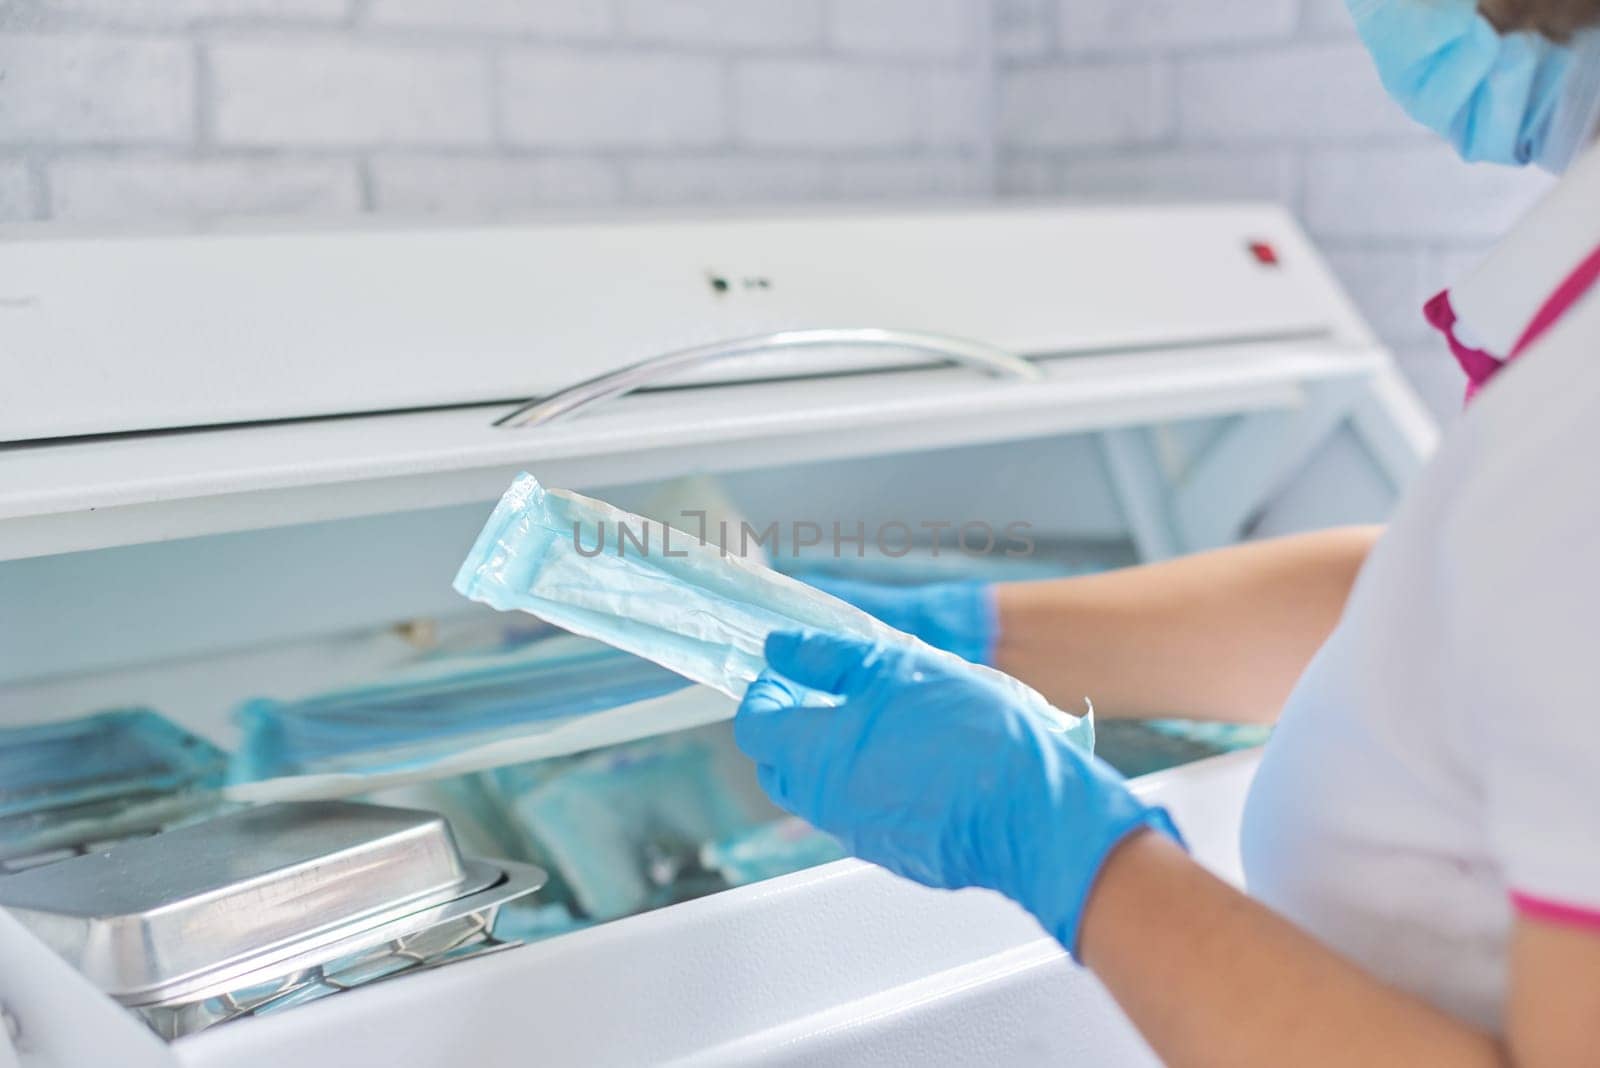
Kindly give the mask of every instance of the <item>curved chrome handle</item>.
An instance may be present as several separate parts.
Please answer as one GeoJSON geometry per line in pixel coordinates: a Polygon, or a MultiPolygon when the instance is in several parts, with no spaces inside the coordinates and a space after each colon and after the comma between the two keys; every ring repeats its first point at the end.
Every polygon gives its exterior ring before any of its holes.
{"type": "Polygon", "coordinates": [[[877,328],[830,328],[783,331],[668,352],[575,384],[546,397],[534,399],[494,422],[495,426],[527,427],[551,422],[598,401],[624,394],[683,371],[729,358],[782,349],[843,346],[889,347],[930,353],[995,376],[1037,381],[1044,376],[1036,366],[1009,352],[986,343],[931,333],[877,328]]]}

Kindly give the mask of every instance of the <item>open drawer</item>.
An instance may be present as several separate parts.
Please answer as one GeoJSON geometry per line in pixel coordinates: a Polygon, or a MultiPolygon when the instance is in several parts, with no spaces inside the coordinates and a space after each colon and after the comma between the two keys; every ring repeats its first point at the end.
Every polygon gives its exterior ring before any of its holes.
{"type": "MultiPolygon", "coordinates": [[[[812,1064],[819,1063],[1062,1063],[1093,1049],[1095,1065],[1158,1064],[1103,990],[1013,905],[985,892],[932,893],[853,860],[840,862],[535,946],[467,969],[447,970],[243,1028],[219,1030],[177,1046],[178,1064],[256,1068],[315,1055],[334,1027],[364,1037],[359,1064],[449,1063],[452,1056],[505,1065],[535,1054],[554,1063],[812,1064]]],[[[1236,827],[1257,754],[1243,752],[1144,777],[1136,785],[1141,794],[1168,807],[1190,835],[1196,857],[1223,876],[1239,883],[1236,827]]]]}
{"type": "MultiPolygon", "coordinates": [[[[466,942],[354,973],[343,963],[262,996],[258,985],[160,1038],[10,916],[0,916],[0,1002],[23,1065],[267,1065],[337,1050],[347,1064],[643,1063],[915,1059],[920,1063],[1093,1054],[1096,1063],[1148,1064],[1150,1056],[1098,989],[1012,905],[985,894],[930,894],[851,860],[766,805],[727,736],[730,701],[526,621],[473,610],[448,584],[493,501],[520,469],[680,525],[684,516],[834,532],[772,563],[900,581],[1072,574],[1327,522],[1377,520],[1432,446],[1433,427],[1291,220],[1272,207],[1068,208],[682,222],[646,220],[473,231],[63,239],[14,232],[0,246],[0,349],[22,354],[0,366],[0,752],[25,737],[42,802],[0,810],[0,863],[25,878],[175,824],[194,824],[264,796],[353,797],[447,816],[460,849],[494,864],[544,866],[552,879],[466,942]],[[663,353],[706,354],[730,339],[799,336],[804,346],[749,344],[754,359],[669,359],[667,380],[637,373],[663,353]],[[577,383],[587,403],[533,426],[498,425],[531,393],[546,399],[577,383]],[[1028,553],[972,552],[959,533],[968,524],[1028,531],[1028,553]],[[895,524],[923,532],[909,555],[878,552],[872,532],[895,524]]],[[[1138,780],[1170,805],[1204,862],[1237,879],[1237,817],[1255,760],[1243,744],[1159,725],[1106,746],[1131,771],[1182,764],[1138,780]]]]}

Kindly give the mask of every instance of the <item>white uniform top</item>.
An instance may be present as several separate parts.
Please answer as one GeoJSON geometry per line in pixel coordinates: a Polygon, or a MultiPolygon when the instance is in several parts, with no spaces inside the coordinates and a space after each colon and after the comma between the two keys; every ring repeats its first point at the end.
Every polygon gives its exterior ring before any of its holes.
{"type": "MultiPolygon", "coordinates": [[[[1561,320],[1492,381],[1450,433],[1397,512],[1355,585],[1343,619],[1295,688],[1265,756],[1246,811],[1243,845],[1247,883],[1257,897],[1372,973],[1482,1027],[1502,1032],[1509,933],[1515,909],[1600,930],[1600,285],[1578,298],[1561,320]]],[[[1591,151],[1471,278],[1451,292],[1462,325],[1490,352],[1508,353],[1545,300],[1600,243],[1600,153],[1591,151]]]]}

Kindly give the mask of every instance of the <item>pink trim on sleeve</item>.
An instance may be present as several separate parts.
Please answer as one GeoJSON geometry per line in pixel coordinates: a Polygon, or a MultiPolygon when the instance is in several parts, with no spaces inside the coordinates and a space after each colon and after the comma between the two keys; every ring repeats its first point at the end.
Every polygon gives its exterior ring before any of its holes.
{"type": "Polygon", "coordinates": [[[1510,898],[1514,908],[1523,916],[1563,926],[1580,928],[1600,934],[1600,910],[1592,909],[1544,899],[1511,890],[1510,898]]]}

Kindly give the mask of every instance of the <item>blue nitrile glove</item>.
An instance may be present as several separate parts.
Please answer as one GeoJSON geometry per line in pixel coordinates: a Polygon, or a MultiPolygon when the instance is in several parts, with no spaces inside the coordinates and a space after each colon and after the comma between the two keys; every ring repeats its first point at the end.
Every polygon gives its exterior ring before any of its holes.
{"type": "Polygon", "coordinates": [[[912,635],[933,646],[977,663],[993,666],[994,653],[1000,630],[993,584],[977,581],[962,581],[913,586],[898,586],[864,582],[825,575],[806,575],[804,581],[859,608],[892,627],[912,635]]]}
{"type": "Polygon", "coordinates": [[[735,719],[736,742],[758,766],[759,782],[777,805],[837,837],[851,853],[930,887],[952,889],[974,886],[997,890],[1026,907],[1069,950],[1075,953],[1083,909],[1095,878],[1112,848],[1138,829],[1151,828],[1183,842],[1167,813],[1137,800],[1114,769],[1071,744],[1044,719],[1009,705],[1003,693],[975,674],[941,665],[907,650],[825,635],[782,632],[769,635],[765,648],[770,670],[751,684],[735,719]],[[837,707],[806,703],[806,688],[844,697],[837,707]]]}

